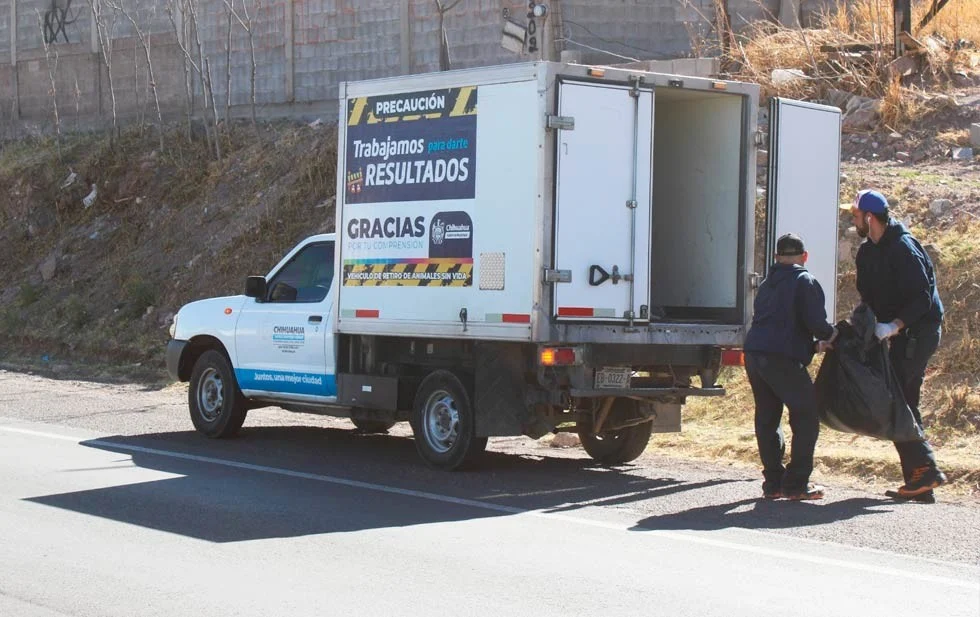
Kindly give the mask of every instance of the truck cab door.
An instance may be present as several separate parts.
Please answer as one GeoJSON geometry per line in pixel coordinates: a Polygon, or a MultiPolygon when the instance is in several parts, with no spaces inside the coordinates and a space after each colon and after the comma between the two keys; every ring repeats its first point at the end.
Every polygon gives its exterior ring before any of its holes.
{"type": "Polygon", "coordinates": [[[554,284],[554,316],[561,321],[647,321],[650,295],[651,227],[652,194],[653,90],[636,86],[569,82],[561,82],[559,88],[558,115],[574,119],[574,128],[559,131],[557,139],[557,164],[555,240],[555,269],[569,271],[572,280],[554,284]]]}
{"type": "Polygon", "coordinates": [[[317,241],[300,246],[284,264],[267,278],[267,296],[261,299],[249,298],[242,310],[236,329],[236,339],[238,358],[235,371],[240,388],[246,396],[318,403],[330,403],[336,400],[335,360],[332,322],[333,318],[334,241],[317,241]]]}
{"type": "Polygon", "coordinates": [[[837,282],[841,120],[839,108],[774,97],[770,102],[770,114],[767,222],[765,266],[767,274],[773,259],[776,242],[781,235],[792,232],[802,237],[809,255],[806,267],[821,285],[825,294],[828,321],[834,322],[836,318],[836,286],[837,282]]]}

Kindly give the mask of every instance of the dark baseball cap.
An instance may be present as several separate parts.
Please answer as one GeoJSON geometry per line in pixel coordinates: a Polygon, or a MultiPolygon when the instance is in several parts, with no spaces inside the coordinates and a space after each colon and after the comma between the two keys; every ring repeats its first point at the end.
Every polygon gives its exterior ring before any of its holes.
{"type": "Polygon", "coordinates": [[[776,245],[776,254],[779,256],[797,256],[802,255],[805,251],[804,243],[801,237],[792,233],[788,233],[778,238],[776,245]]]}

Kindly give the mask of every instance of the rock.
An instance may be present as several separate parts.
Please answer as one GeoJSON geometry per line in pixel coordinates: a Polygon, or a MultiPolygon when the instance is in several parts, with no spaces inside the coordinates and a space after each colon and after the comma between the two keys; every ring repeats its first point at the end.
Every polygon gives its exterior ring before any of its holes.
{"type": "Polygon", "coordinates": [[[853,226],[849,226],[839,242],[838,251],[838,261],[844,261],[853,260],[856,256],[857,251],[863,240],[857,232],[857,229],[853,226]]]}
{"type": "Polygon", "coordinates": [[[972,147],[980,149],[980,123],[972,123],[970,129],[970,140],[972,147]]]}
{"type": "Polygon", "coordinates": [[[561,432],[556,434],[549,444],[551,448],[570,448],[579,446],[581,442],[577,434],[565,432],[561,432]]]}
{"type": "Polygon", "coordinates": [[[878,149],[880,146],[879,142],[875,141],[871,143],[873,149],[878,149]]]}
{"type": "Polygon", "coordinates": [[[308,126],[313,129],[316,129],[321,127],[324,123],[321,118],[317,118],[317,119],[309,123],[308,126]]]}
{"type": "Polygon", "coordinates": [[[807,75],[802,71],[798,69],[776,69],[772,71],[771,78],[773,85],[777,86],[790,84],[807,80],[807,75]]]}
{"type": "Polygon", "coordinates": [[[911,160],[911,156],[908,152],[900,151],[895,153],[895,158],[896,160],[903,163],[909,162],[911,160]]]}
{"type": "Polygon", "coordinates": [[[45,260],[39,267],[39,271],[44,282],[50,281],[55,275],[57,267],[57,258],[53,255],[45,260]]]}
{"type": "Polygon", "coordinates": [[[845,115],[842,124],[842,130],[852,132],[873,130],[877,127],[878,113],[869,109],[856,109],[855,111],[849,112],[845,115]]]}
{"type": "Polygon", "coordinates": [[[875,99],[854,95],[847,102],[845,109],[846,112],[852,112],[861,109],[874,109],[875,112],[880,110],[881,101],[875,99]]]}
{"type": "Polygon", "coordinates": [[[843,131],[870,131],[877,128],[878,120],[878,113],[872,109],[860,108],[845,115],[842,124],[843,131]]]}
{"type": "Polygon", "coordinates": [[[924,244],[923,248],[935,265],[941,263],[943,254],[940,248],[936,245],[932,243],[924,244]]]}
{"type": "Polygon", "coordinates": [[[893,79],[904,77],[918,71],[918,60],[915,56],[909,55],[903,55],[885,66],[890,76],[893,79]]]}
{"type": "Polygon", "coordinates": [[[889,134],[889,138],[894,141],[895,141],[899,140],[903,138],[902,134],[897,132],[893,132],[889,134]]]}
{"type": "Polygon", "coordinates": [[[947,199],[938,199],[931,202],[929,206],[930,211],[937,216],[941,216],[955,206],[952,201],[947,199]]]}
{"type": "Polygon", "coordinates": [[[954,148],[951,155],[953,160],[972,160],[974,156],[974,150],[971,148],[964,147],[962,148],[954,148]]]}
{"type": "Polygon", "coordinates": [[[854,96],[852,93],[836,89],[831,89],[827,91],[826,100],[827,104],[840,108],[842,111],[846,109],[848,101],[854,96]]]}

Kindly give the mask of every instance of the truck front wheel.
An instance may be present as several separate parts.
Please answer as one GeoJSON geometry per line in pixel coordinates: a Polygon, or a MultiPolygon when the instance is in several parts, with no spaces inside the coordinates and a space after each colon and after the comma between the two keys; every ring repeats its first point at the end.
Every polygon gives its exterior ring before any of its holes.
{"type": "Polygon", "coordinates": [[[195,363],[189,386],[189,408],[192,421],[197,431],[209,437],[216,438],[228,437],[236,434],[244,422],[247,412],[247,407],[243,396],[239,390],[231,365],[223,354],[215,350],[210,350],[203,353],[195,363]]]}
{"type": "MultiPolygon", "coordinates": [[[[653,425],[650,420],[637,425],[611,430],[603,430],[599,433],[595,433],[591,422],[578,424],[578,434],[583,447],[590,456],[598,462],[609,465],[620,464],[636,460],[645,450],[651,437],[653,425]]],[[[613,404],[612,412],[606,424],[637,418],[638,415],[632,407],[637,403],[629,399],[619,398],[613,404]]]]}
{"type": "Polygon", "coordinates": [[[461,381],[453,373],[443,370],[437,370],[426,377],[420,385],[415,396],[411,423],[417,451],[426,463],[435,468],[452,470],[472,461],[485,450],[488,438],[478,438],[475,434],[475,417],[469,393],[461,381]]]}

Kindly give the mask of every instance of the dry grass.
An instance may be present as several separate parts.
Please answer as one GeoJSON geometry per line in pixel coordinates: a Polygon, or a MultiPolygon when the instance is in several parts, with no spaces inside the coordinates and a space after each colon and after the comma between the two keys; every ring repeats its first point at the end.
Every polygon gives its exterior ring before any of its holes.
{"type": "MultiPolygon", "coordinates": [[[[737,35],[730,34],[733,44],[723,58],[737,78],[760,83],[765,97],[774,95],[810,99],[824,98],[830,88],[883,100],[882,117],[885,124],[894,129],[901,129],[946,106],[945,99],[929,100],[911,85],[891,79],[887,66],[892,60],[893,31],[892,16],[892,0],[856,0],[846,4],[840,2],[817,17],[815,27],[806,29],[789,29],[764,21],[750,25],[737,35]],[[851,44],[871,44],[877,51],[858,57],[839,57],[821,50],[821,46],[842,46],[851,44]],[[787,82],[774,81],[772,72],[777,69],[795,69],[804,71],[807,77],[787,82]]],[[[956,50],[951,43],[964,39],[980,43],[980,1],[951,2],[919,36],[938,35],[951,45],[922,54],[922,66],[917,85],[944,86],[949,84],[952,73],[960,67],[976,66],[976,52],[968,49],[956,50]]],[[[930,1],[920,1],[913,4],[913,29],[930,7],[930,1]]]]}

